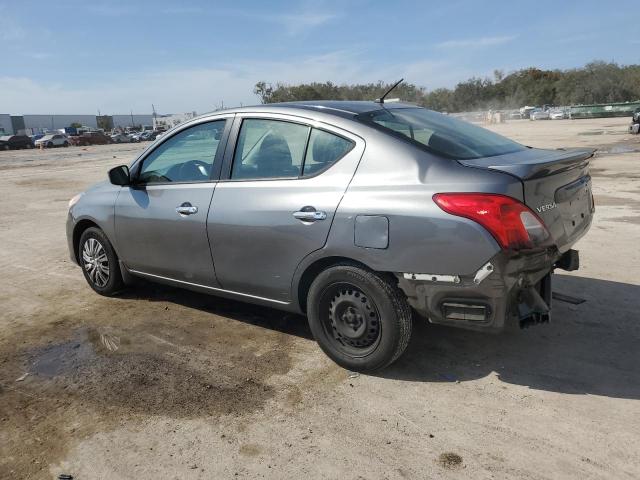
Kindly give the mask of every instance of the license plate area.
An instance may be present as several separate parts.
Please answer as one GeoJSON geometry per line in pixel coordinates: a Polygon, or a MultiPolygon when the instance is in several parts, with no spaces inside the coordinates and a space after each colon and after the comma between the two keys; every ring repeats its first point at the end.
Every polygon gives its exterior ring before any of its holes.
{"type": "Polygon", "coordinates": [[[587,175],[576,181],[562,187],[557,190],[555,196],[556,203],[561,213],[565,231],[569,238],[576,232],[583,230],[590,222],[593,211],[593,200],[591,186],[591,177],[587,175]]]}

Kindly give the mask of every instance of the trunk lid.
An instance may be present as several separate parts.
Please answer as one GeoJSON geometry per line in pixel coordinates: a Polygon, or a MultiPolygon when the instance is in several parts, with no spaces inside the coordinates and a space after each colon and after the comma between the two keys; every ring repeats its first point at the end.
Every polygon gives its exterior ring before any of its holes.
{"type": "Polygon", "coordinates": [[[589,170],[589,163],[594,151],[589,149],[546,150],[540,149],[529,149],[522,151],[498,156],[458,161],[463,165],[471,167],[498,171],[510,174],[522,181],[524,203],[543,220],[560,252],[566,252],[589,229],[594,211],[589,170]]]}

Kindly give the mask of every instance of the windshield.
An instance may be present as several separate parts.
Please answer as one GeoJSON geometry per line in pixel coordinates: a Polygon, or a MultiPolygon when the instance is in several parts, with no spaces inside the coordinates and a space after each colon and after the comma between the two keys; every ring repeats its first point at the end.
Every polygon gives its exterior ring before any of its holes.
{"type": "Polygon", "coordinates": [[[425,109],[417,108],[406,108],[384,109],[365,113],[358,116],[359,120],[363,121],[404,136],[426,147],[431,151],[449,158],[453,158],[462,160],[501,155],[525,150],[526,147],[495,133],[485,129],[440,113],[425,109]]]}

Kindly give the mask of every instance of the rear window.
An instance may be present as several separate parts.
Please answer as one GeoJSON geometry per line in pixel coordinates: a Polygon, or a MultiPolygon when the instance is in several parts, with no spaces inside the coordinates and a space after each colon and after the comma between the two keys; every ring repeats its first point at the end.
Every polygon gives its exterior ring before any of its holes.
{"type": "Polygon", "coordinates": [[[401,108],[397,109],[384,109],[365,113],[358,116],[359,120],[395,134],[403,136],[437,154],[450,158],[463,160],[501,155],[526,150],[524,146],[495,133],[449,116],[421,108],[401,108]]]}

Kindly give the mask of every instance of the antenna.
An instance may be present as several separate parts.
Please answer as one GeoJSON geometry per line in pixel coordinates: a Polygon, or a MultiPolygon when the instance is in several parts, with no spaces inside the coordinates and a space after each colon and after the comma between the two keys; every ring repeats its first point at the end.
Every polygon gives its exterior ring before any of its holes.
{"type": "Polygon", "coordinates": [[[402,83],[404,79],[402,78],[398,81],[385,92],[380,98],[375,100],[376,104],[377,103],[383,104],[385,99],[389,94],[392,91],[401,83],[402,83]]]}

